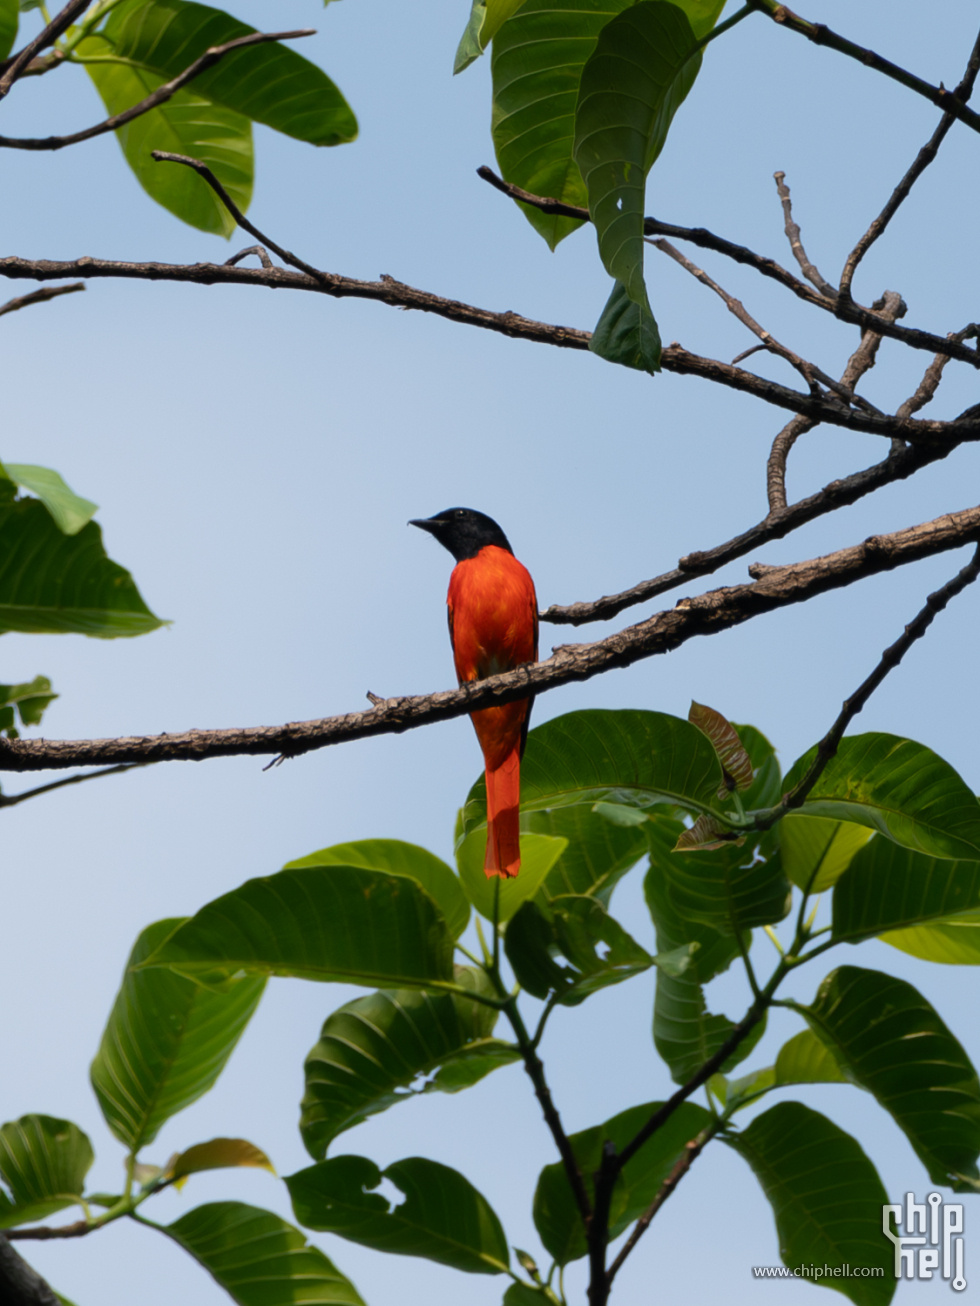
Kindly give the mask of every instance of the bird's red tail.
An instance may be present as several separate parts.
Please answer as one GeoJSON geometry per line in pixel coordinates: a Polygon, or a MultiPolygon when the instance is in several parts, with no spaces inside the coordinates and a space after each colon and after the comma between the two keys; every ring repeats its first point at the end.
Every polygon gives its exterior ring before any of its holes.
{"type": "Polygon", "coordinates": [[[489,877],[497,875],[507,879],[517,876],[520,866],[519,819],[520,787],[520,743],[518,742],[499,767],[494,770],[486,769],[486,782],[488,822],[484,873],[489,877]]]}

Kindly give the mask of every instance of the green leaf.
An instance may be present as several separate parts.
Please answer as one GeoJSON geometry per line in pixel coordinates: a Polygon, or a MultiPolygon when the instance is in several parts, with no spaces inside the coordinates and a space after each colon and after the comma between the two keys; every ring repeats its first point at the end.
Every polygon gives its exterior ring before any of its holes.
{"type": "Polygon", "coordinates": [[[37,676],[30,682],[14,685],[0,685],[0,728],[11,738],[19,737],[15,724],[15,717],[19,717],[22,726],[28,727],[40,724],[44,712],[51,702],[60,695],[51,692],[51,682],[47,677],[37,676]]]}
{"type": "Polygon", "coordinates": [[[521,834],[521,867],[518,876],[508,879],[488,878],[483,870],[486,836],[485,827],[474,830],[457,848],[456,857],[463,889],[478,912],[488,920],[494,920],[495,896],[497,900],[497,920],[502,923],[508,921],[525,901],[536,894],[567,847],[567,840],[542,834],[521,834]]]}
{"type": "Polygon", "coordinates": [[[372,1160],[350,1155],[324,1161],[286,1178],[296,1217],[305,1227],[332,1232],[378,1251],[423,1257],[469,1273],[496,1274],[508,1272],[509,1248],[500,1221],[485,1198],[457,1171],[431,1160],[415,1157],[399,1161],[382,1171],[372,1160]],[[374,1191],[385,1178],[404,1193],[404,1200],[392,1209],[387,1198],[374,1191]]]}
{"type": "Polygon", "coordinates": [[[980,1148],[980,1083],[968,1056],[929,1003],[910,984],[879,972],[843,966],[825,977],[811,1006],[798,1008],[814,1032],[830,1049],[850,1080],[871,1092],[901,1128],[936,1184],[949,1184],[959,1191],[973,1189],[978,1176],[976,1161],[980,1148]]]}
{"type": "Polygon", "coordinates": [[[882,941],[920,959],[943,964],[980,964],[980,910],[958,917],[937,921],[929,925],[914,926],[906,929],[887,932],[879,936],[882,941]]]}
{"type": "Polygon", "coordinates": [[[0,1229],[35,1222],[78,1202],[83,1191],[85,1177],[95,1158],[88,1137],[73,1122],[40,1114],[31,1114],[0,1126],[0,1178],[6,1186],[7,1194],[0,1188],[0,1229]]]}
{"type": "Polygon", "coordinates": [[[567,839],[567,845],[547,875],[537,898],[542,902],[563,894],[580,894],[594,897],[608,907],[614,888],[624,874],[647,854],[647,841],[643,828],[647,820],[646,814],[633,807],[618,804],[598,803],[591,808],[581,805],[526,813],[521,820],[527,831],[567,839]]]}
{"type": "MultiPolygon", "coordinates": [[[[948,763],[920,743],[886,734],[871,733],[844,738],[801,809],[806,814],[853,822],[873,828],[904,847],[942,858],[980,858],[980,804],[967,785],[948,763]]],[[[804,777],[816,752],[813,748],[792,767],[783,787],[789,791],[804,777]]]]}
{"type": "Polygon", "coordinates": [[[553,988],[564,1005],[575,1005],[600,989],[631,978],[654,965],[654,959],[609,915],[601,902],[588,896],[566,895],[553,898],[547,905],[525,904],[506,933],[505,947],[517,979],[534,996],[545,997],[553,988]],[[552,960],[552,953],[561,953],[572,965],[563,967],[552,960]]]}
{"type": "Polygon", "coordinates": [[[810,1028],[801,1031],[785,1043],[778,1053],[774,1069],[775,1084],[779,1086],[807,1083],[845,1083],[850,1081],[830,1048],[817,1037],[810,1028]]]}
{"type": "Polygon", "coordinates": [[[131,953],[91,1071],[91,1081],[105,1119],[115,1136],[134,1152],[153,1141],[166,1120],[195,1101],[213,1086],[242,1034],[262,995],[264,979],[246,979],[222,993],[207,989],[165,969],[146,970],[139,967],[184,921],[179,918],[154,923],[141,932],[131,953]]]}
{"type": "Polygon", "coordinates": [[[857,1306],[886,1306],[896,1289],[892,1248],[881,1232],[881,1209],[889,1200],[876,1170],[856,1140],[820,1114],[797,1102],[779,1103],[756,1118],[743,1132],[724,1137],[726,1142],[746,1160],[757,1177],[773,1209],[783,1263],[792,1268],[819,1266],[834,1268],[846,1266],[880,1270],[880,1277],[851,1277],[826,1275],[813,1281],[844,1293],[857,1306]]]}
{"type": "Polygon", "coordinates": [[[56,471],[38,466],[5,463],[4,469],[9,477],[15,484],[37,496],[48,510],[60,530],[67,535],[75,535],[87,524],[97,510],[97,505],[75,494],[56,471]]]}
{"type": "MultiPolygon", "coordinates": [[[[526,813],[579,804],[610,802],[645,810],[659,803],[676,803],[694,811],[721,810],[716,794],[721,781],[721,768],[710,744],[703,734],[687,721],[661,713],[632,710],[587,710],[568,713],[530,731],[522,765],[521,812],[526,813]]],[[[486,824],[485,784],[482,778],[472,787],[463,810],[461,831],[464,836],[486,824]]]]}
{"type": "Polygon", "coordinates": [[[454,75],[462,72],[484,53],[502,24],[522,7],[525,0],[473,0],[471,15],[458,47],[454,63],[454,75]]]}
{"type": "MultiPolygon", "coordinates": [[[[688,1143],[712,1122],[709,1112],[687,1101],[681,1105],[625,1166],[613,1190],[608,1237],[611,1242],[648,1207],[688,1143]]],[[[557,1162],[544,1167],[537,1183],[533,1208],[534,1221],[543,1244],[561,1267],[587,1254],[587,1248],[578,1209],[562,1163],[557,1162]]],[[[569,1139],[591,1201],[594,1194],[593,1176],[600,1166],[604,1142],[609,1139],[620,1152],[636,1135],[662,1103],[654,1102],[626,1109],[601,1125],[571,1135],[569,1139]]]]}
{"type": "Polygon", "coordinates": [[[454,938],[461,936],[469,920],[470,907],[457,876],[447,864],[426,849],[404,841],[389,839],[370,839],[335,845],[286,863],[285,870],[308,867],[340,864],[363,867],[413,879],[426,891],[440,909],[454,938]]]}
{"type": "MultiPolygon", "coordinates": [[[[357,120],[338,88],[320,68],[280,42],[257,44],[231,53],[192,82],[194,94],[217,106],[266,125],[289,136],[321,147],[351,142],[357,135],[357,120]]],[[[208,49],[256,31],[221,10],[183,0],[129,0],[111,12],[104,32],[116,47],[117,55],[168,79],[182,72],[208,49]]]]}
{"type": "MultiPolygon", "coordinates": [[[[314,1159],[322,1160],[330,1143],[340,1133],[395,1104],[416,1095],[415,1081],[451,1064],[471,1047],[485,1047],[496,1023],[497,1011],[454,994],[436,994],[414,990],[385,990],[349,1002],[328,1016],[305,1064],[305,1091],[301,1106],[300,1128],[305,1146],[314,1159]]],[[[457,983],[487,992],[490,984],[481,970],[456,968],[457,983]]],[[[432,1085],[444,1091],[455,1091],[461,1084],[446,1090],[444,1081],[432,1085]]]]}
{"type": "Polygon", "coordinates": [[[204,1143],[194,1145],[175,1156],[167,1166],[167,1177],[176,1180],[192,1174],[214,1169],[248,1167],[263,1168],[275,1174],[274,1168],[266,1154],[253,1144],[244,1139],[216,1138],[204,1143]]]}
{"type": "Polygon", "coordinates": [[[657,323],[646,299],[641,303],[634,302],[625,286],[616,279],[608,300],[590,338],[589,349],[604,360],[652,374],[660,372],[662,344],[657,323]]]}
{"type": "Polygon", "coordinates": [[[775,1068],[771,1066],[759,1069],[737,1079],[729,1081],[721,1074],[714,1075],[708,1082],[708,1086],[729,1113],[738,1111],[756,1101],[766,1092],[775,1086],[775,1068]]]}
{"type": "MultiPolygon", "coordinates": [[[[153,160],[152,151],[159,150],[191,156],[208,165],[241,211],[246,211],[251,199],[254,173],[251,123],[247,117],[205,99],[194,84],[177,92],[166,102],[117,129],[116,135],[125,157],[138,182],[152,198],[184,222],[199,229],[230,237],[238,224],[206,182],[188,167],[153,160]]],[[[101,34],[84,39],[77,52],[86,59],[85,67],[110,115],[115,115],[139,102],[165,82],[167,77],[128,63],[116,62],[119,56],[113,43],[101,34]]]]}
{"type": "Polygon", "coordinates": [[[855,855],[871,837],[871,831],[862,825],[799,813],[788,813],[778,826],[783,869],[790,880],[802,890],[814,894],[820,893],[833,886],[847,869],[855,855]]]}
{"type": "Polygon", "coordinates": [[[19,22],[18,0],[0,0],[0,59],[6,59],[13,47],[17,34],[19,22]]]}
{"type": "Polygon", "coordinates": [[[520,1050],[516,1045],[500,1039],[488,1038],[470,1043],[444,1063],[423,1088],[423,1092],[438,1091],[454,1093],[472,1086],[494,1070],[521,1060],[520,1050]]]}
{"type": "Polygon", "coordinates": [[[856,854],[835,888],[833,899],[833,938],[854,943],[882,933],[975,911],[980,905],[980,862],[938,859],[897,846],[888,840],[876,837],[856,854]]]}
{"type": "Polygon", "coordinates": [[[169,1226],[158,1226],[208,1270],[211,1275],[239,1306],[275,1306],[279,1303],[303,1302],[305,1306],[365,1306],[355,1288],[320,1250],[308,1244],[303,1233],[271,1212],[237,1202],[216,1202],[197,1207],[169,1226]]]}
{"type": "Polygon", "coordinates": [[[105,638],[145,634],[164,625],[145,605],[129,572],[106,557],[99,526],[92,521],[71,538],[60,531],[42,503],[36,499],[20,499],[12,502],[0,500],[0,632],[17,631],[24,633],[76,633],[105,638]]]}
{"type": "Polygon", "coordinates": [[[504,1294],[503,1306],[555,1306],[558,1300],[551,1291],[544,1287],[533,1287],[521,1282],[513,1282],[504,1294]]]}
{"type": "MultiPolygon", "coordinates": [[[[582,70],[575,119],[573,155],[587,187],[589,212],[595,226],[602,263],[637,309],[631,334],[656,332],[643,275],[644,235],[643,231],[646,176],[662,150],[672,119],[692,86],[702,64],[697,39],[686,14],[677,6],[656,0],[641,0],[605,24],[582,70]]],[[[641,353],[627,364],[654,371],[659,364],[659,338],[641,353]]],[[[614,294],[600,321],[600,328],[612,313],[617,317],[616,334],[621,335],[630,319],[614,294]]],[[[612,332],[608,322],[599,342],[612,332]]]]}
{"type": "Polygon", "coordinates": [[[689,853],[672,851],[685,829],[681,823],[666,817],[652,817],[647,827],[651,861],[660,865],[667,892],[676,911],[689,920],[701,922],[722,933],[733,934],[782,920],[790,909],[792,890],[776,855],[757,862],[758,843],[740,847],[730,845],[712,850],[689,853]]]}
{"type": "MultiPolygon", "coordinates": [[[[708,1012],[702,986],[727,968],[738,954],[738,945],[733,933],[723,934],[708,923],[697,920],[676,907],[671,894],[676,866],[686,855],[669,853],[669,845],[674,831],[661,829],[651,820],[651,864],[644,881],[646,901],[655,925],[658,956],[685,947],[692,950],[690,965],[677,974],[658,966],[652,1035],[658,1052],[666,1063],[675,1082],[685,1084],[728,1039],[734,1030],[734,1023],[726,1017],[708,1012]]],[[[729,1070],[747,1057],[766,1029],[764,1020],[753,1028],[724,1066],[729,1070]]],[[[706,854],[692,854],[689,859],[704,858],[706,854]]],[[[746,947],[752,939],[746,935],[746,947]]]]}
{"type": "Polygon", "coordinates": [[[207,905],[177,929],[141,965],[149,967],[165,966],[205,984],[222,984],[241,975],[276,975],[374,986],[437,987],[452,983],[452,938],[433,900],[412,880],[359,867],[337,865],[285,871],[250,881],[207,905]]]}

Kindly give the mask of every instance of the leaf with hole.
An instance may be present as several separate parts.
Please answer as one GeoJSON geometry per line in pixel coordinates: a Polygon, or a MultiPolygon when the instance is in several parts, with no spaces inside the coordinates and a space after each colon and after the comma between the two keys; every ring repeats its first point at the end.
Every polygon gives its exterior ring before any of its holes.
{"type": "Polygon", "coordinates": [[[143,962],[183,923],[183,917],[154,923],[142,931],[134,946],[91,1069],[91,1082],[104,1117],[115,1137],[134,1152],[153,1141],[164,1122],[207,1092],[217,1080],[257,1006],[265,985],[263,978],[246,978],[220,993],[164,969],[140,969],[143,962]]]}
{"type": "MultiPolygon", "coordinates": [[[[458,1063],[471,1052],[497,1053],[497,1060],[482,1067],[484,1074],[513,1058],[503,1056],[503,1047],[491,1037],[497,1018],[496,1009],[454,994],[407,990],[384,990],[349,1002],[326,1018],[319,1039],[305,1061],[305,1091],[301,1105],[300,1130],[307,1150],[314,1159],[322,1159],[335,1136],[389,1107],[417,1095],[416,1081],[458,1063]]],[[[482,969],[457,967],[455,974],[457,984],[489,994],[489,983],[482,969]]],[[[451,1073],[449,1081],[433,1082],[435,1088],[448,1092],[467,1085],[453,1082],[451,1073]]],[[[477,1068],[472,1066],[458,1072],[463,1079],[477,1068]]]]}
{"type": "Polygon", "coordinates": [[[889,1200],[875,1168],[856,1140],[823,1116],[798,1102],[785,1102],[766,1110],[741,1132],[725,1136],[724,1141],[749,1163],[773,1209],[783,1263],[794,1270],[818,1266],[828,1267],[832,1275],[816,1281],[840,1291],[858,1306],[887,1306],[896,1290],[892,1248],[881,1232],[881,1209],[889,1200]],[[842,1267],[862,1267],[875,1273],[866,1276],[846,1275],[842,1267]]]}
{"type": "Polygon", "coordinates": [[[92,1147],[86,1134],[70,1121],[41,1114],[30,1114],[0,1126],[0,1178],[7,1189],[0,1188],[0,1229],[42,1220],[49,1215],[79,1202],[84,1189],[85,1178],[94,1160],[92,1147]]]}
{"type": "MultiPolygon", "coordinates": [[[[871,733],[843,738],[836,753],[821,774],[801,810],[806,814],[853,822],[870,827],[901,846],[939,858],[980,859],[980,804],[968,786],[950,765],[924,745],[888,734],[871,733]]],[[[783,783],[787,792],[802,780],[815,756],[814,748],[796,762],[783,783]]]]}
{"type": "Polygon", "coordinates": [[[274,1303],[302,1302],[306,1306],[365,1306],[355,1287],[319,1249],[309,1244],[303,1232],[271,1212],[238,1202],[216,1202],[197,1207],[170,1225],[158,1227],[194,1257],[239,1306],[270,1306],[274,1303]]]}
{"type": "Polygon", "coordinates": [[[959,1192],[975,1188],[978,1177],[977,1159],[980,1148],[980,1082],[967,1054],[930,1004],[911,984],[876,971],[847,966],[835,970],[822,981],[813,1004],[797,1007],[819,1039],[825,1043],[848,1078],[871,1093],[903,1131],[934,1183],[950,1185],[959,1192]]]}
{"type": "Polygon", "coordinates": [[[423,1257],[469,1273],[488,1274],[506,1273],[509,1266],[509,1247],[498,1217],[481,1193],[458,1171],[426,1158],[407,1158],[381,1170],[372,1160],[357,1156],[340,1156],[305,1169],[285,1179],[297,1219],[306,1227],[331,1232],[379,1251],[423,1257]],[[392,1208],[384,1195],[374,1191],[384,1178],[404,1193],[404,1200],[392,1208]]]}
{"type": "Polygon", "coordinates": [[[337,865],[285,871],[252,880],[208,904],[181,925],[140,964],[145,968],[166,967],[206,985],[234,985],[243,976],[280,976],[375,986],[443,987],[453,982],[452,960],[453,940],[434,901],[413,880],[354,866],[337,865]]]}
{"type": "MultiPolygon", "coordinates": [[[[611,1242],[648,1207],[689,1142],[711,1123],[712,1116],[700,1106],[684,1102],[624,1166],[612,1193],[608,1236],[611,1242]]],[[[555,1162],[542,1169],[536,1188],[533,1207],[534,1222],[545,1248],[562,1267],[586,1255],[587,1249],[581,1218],[562,1162],[555,1162]]],[[[662,1104],[654,1102],[626,1109],[601,1125],[568,1136],[591,1202],[594,1195],[594,1176],[601,1162],[604,1142],[609,1139],[620,1153],[662,1104]]]]}

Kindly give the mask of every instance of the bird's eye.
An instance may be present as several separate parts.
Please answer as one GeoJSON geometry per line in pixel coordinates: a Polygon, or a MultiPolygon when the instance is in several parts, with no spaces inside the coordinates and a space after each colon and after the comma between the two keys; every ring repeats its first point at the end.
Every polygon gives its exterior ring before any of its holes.
{"type": "Polygon", "coordinates": [[[459,519],[465,518],[466,514],[466,511],[462,509],[458,509],[455,514],[456,518],[459,519]]]}

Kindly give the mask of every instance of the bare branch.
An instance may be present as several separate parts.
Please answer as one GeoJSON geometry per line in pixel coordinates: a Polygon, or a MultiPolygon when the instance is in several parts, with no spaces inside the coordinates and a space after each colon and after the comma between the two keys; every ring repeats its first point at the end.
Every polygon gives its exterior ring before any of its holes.
{"type": "MultiPolygon", "coordinates": [[[[820,294],[775,261],[702,228],[685,228],[646,216],[643,229],[646,236],[663,236],[686,240],[700,247],[715,251],[776,281],[806,302],[831,313],[840,320],[900,341],[913,348],[946,353],[975,367],[980,367],[980,353],[949,342],[932,333],[913,328],[900,327],[851,300],[841,297],[831,300],[820,294]]],[[[548,212],[589,220],[589,211],[548,198],[536,196],[502,180],[486,165],[477,169],[478,175],[503,193],[518,201],[548,212]]]]}
{"type": "Polygon", "coordinates": [[[26,295],[13,298],[0,306],[0,316],[16,311],[36,303],[45,302],[59,296],[85,290],[85,285],[81,282],[76,282],[68,285],[56,287],[43,287],[26,295]]]}
{"type": "Polygon", "coordinates": [[[7,1306],[59,1306],[59,1300],[48,1284],[10,1245],[8,1239],[12,1230],[0,1232],[0,1300],[7,1306]]]}
{"type": "MultiPolygon", "coordinates": [[[[882,235],[892,218],[909,194],[914,184],[935,158],[939,148],[955,119],[955,115],[947,111],[929,141],[922,148],[880,213],[874,220],[849,255],[841,275],[839,294],[849,298],[853,279],[858,265],[873,243],[882,235]]],[[[972,93],[977,74],[980,69],[980,34],[978,34],[963,78],[952,94],[964,104],[968,101],[972,93]]]]}
{"type": "Polygon", "coordinates": [[[890,534],[871,537],[862,543],[815,559],[778,567],[751,567],[756,582],[711,591],[697,597],[681,599],[676,606],[594,643],[556,647],[551,658],[451,690],[427,695],[390,698],[367,711],[274,727],[190,731],[179,734],[114,739],[69,741],[0,739],[0,770],[22,772],[73,767],[245,755],[294,756],[352,739],[396,733],[546,691],[676,649],[693,637],[717,633],[766,613],[938,553],[962,546],[980,537],[980,505],[890,534]]]}
{"type": "Polygon", "coordinates": [[[11,1239],[47,1241],[57,1239],[74,1238],[86,1235],[101,1226],[95,1225],[87,1220],[83,1219],[70,1224],[61,1226],[34,1226],[4,1230],[3,1234],[6,1238],[11,1239]]]}
{"type": "Polygon", "coordinates": [[[0,100],[6,96],[14,83],[24,72],[35,56],[52,44],[89,6],[91,0],[70,0],[65,6],[43,30],[19,52],[0,66],[3,70],[0,80],[0,100]]]}
{"type": "MultiPolygon", "coordinates": [[[[944,369],[949,360],[947,355],[937,355],[929,366],[914,394],[899,407],[896,415],[901,418],[907,417],[918,411],[932,400],[941,381],[944,369]]],[[[952,334],[950,338],[961,340],[980,337],[980,326],[973,322],[960,331],[952,334]]]]}
{"type": "Polygon", "coordinates": [[[959,102],[954,94],[941,86],[936,87],[872,51],[848,40],[823,24],[810,22],[774,0],[749,0],[753,7],[769,15],[774,21],[790,30],[805,36],[817,45],[824,45],[857,60],[929,100],[937,107],[949,113],[976,131],[980,131],[980,116],[959,102]]]}
{"type": "Polygon", "coordinates": [[[830,301],[837,300],[837,290],[829,284],[816,267],[809,259],[802,244],[800,228],[793,218],[790,190],[785,184],[785,172],[777,171],[774,175],[784,214],[785,231],[793,253],[804,275],[816,288],[820,294],[830,301]]]}
{"type": "Polygon", "coordinates": [[[7,795],[0,793],[0,809],[15,806],[34,797],[93,779],[122,773],[137,768],[140,764],[135,763],[114,766],[94,772],[90,772],[53,782],[13,795],[7,795]]]}
{"type": "Polygon", "coordinates": [[[0,136],[0,147],[33,151],[54,151],[88,140],[115,130],[169,101],[175,93],[234,51],[259,44],[314,35],[314,28],[272,33],[252,33],[208,49],[182,72],[133,106],[93,126],[71,134],[41,138],[11,138],[0,136]]]}
{"type": "Polygon", "coordinates": [[[928,596],[925,604],[897,641],[884,651],[875,669],[845,702],[834,724],[818,745],[814,760],[804,777],[782,800],[771,824],[786,812],[802,806],[828,763],[835,754],[846,729],[892,669],[898,666],[912,645],[923,636],[936,617],[950,601],[976,580],[980,572],[980,545],[970,562],[942,587],[928,596]]]}

